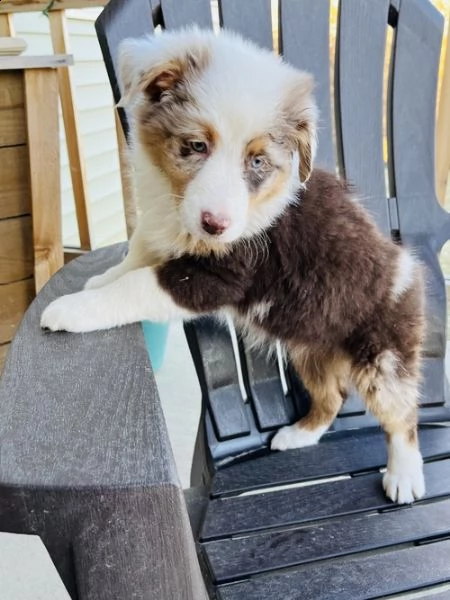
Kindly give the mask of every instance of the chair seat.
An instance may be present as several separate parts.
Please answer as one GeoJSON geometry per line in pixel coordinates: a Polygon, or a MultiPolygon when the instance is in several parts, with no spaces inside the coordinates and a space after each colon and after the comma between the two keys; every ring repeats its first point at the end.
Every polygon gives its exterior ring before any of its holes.
{"type": "Polygon", "coordinates": [[[220,598],[224,600],[278,598],[285,600],[297,598],[353,600],[387,596],[450,581],[450,427],[421,427],[420,442],[425,461],[426,499],[411,506],[399,506],[386,499],[382,490],[380,468],[386,464],[385,440],[382,432],[370,430],[331,434],[318,446],[280,453],[272,453],[224,468],[217,473],[212,482],[211,497],[200,534],[201,550],[220,598]],[[285,486],[275,490],[272,486],[285,486]]]}

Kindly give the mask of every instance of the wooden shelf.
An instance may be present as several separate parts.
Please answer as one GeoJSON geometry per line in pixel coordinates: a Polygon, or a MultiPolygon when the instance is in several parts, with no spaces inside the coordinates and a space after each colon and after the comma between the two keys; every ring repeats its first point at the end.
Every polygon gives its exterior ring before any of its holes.
{"type": "Polygon", "coordinates": [[[20,70],[38,68],[56,68],[74,65],[73,56],[71,55],[55,54],[57,55],[29,56],[0,56],[0,70],[20,70]]]}
{"type": "MultiPolygon", "coordinates": [[[[11,13],[22,12],[43,11],[48,5],[50,0],[3,0],[0,4],[0,13],[11,13]]],[[[58,10],[73,9],[97,7],[105,6],[109,0],[56,0],[52,7],[52,10],[58,10]]]]}

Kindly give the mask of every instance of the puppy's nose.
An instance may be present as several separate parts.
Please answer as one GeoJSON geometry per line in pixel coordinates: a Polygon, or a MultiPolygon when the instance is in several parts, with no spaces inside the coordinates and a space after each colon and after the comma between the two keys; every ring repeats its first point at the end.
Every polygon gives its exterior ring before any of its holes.
{"type": "Polygon", "coordinates": [[[217,236],[222,234],[230,225],[230,219],[221,215],[213,215],[212,213],[204,211],[201,215],[201,223],[202,227],[208,234],[217,236]]]}

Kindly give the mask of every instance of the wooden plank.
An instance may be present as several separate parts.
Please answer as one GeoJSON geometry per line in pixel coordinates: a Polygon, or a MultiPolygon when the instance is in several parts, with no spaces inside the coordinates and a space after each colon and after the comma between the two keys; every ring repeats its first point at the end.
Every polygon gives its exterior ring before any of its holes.
{"type": "Polygon", "coordinates": [[[10,345],[11,344],[8,343],[0,345],[0,376],[2,374],[6,359],[7,356],[9,351],[10,345]]]}
{"type": "MultiPolygon", "coordinates": [[[[11,108],[9,109],[0,109],[0,147],[22,145],[27,142],[25,115],[24,108],[11,108]]],[[[2,84],[2,80],[0,76],[0,87],[2,84]]]]}
{"type": "MultiPolygon", "coordinates": [[[[298,488],[282,490],[241,497],[221,498],[211,501],[207,508],[201,534],[202,540],[240,535],[266,529],[284,527],[363,512],[379,510],[392,507],[392,502],[387,499],[382,488],[380,473],[368,475],[298,488]]],[[[427,499],[450,495],[450,459],[425,464],[425,473],[427,492],[427,499]]]]}
{"type": "Polygon", "coordinates": [[[60,181],[58,115],[58,82],[56,72],[48,69],[36,70],[25,71],[26,106],[28,141],[30,152],[30,173],[33,226],[34,268],[36,291],[38,292],[53,274],[64,265],[62,239],[60,181]]]}
{"type": "MultiPolygon", "coordinates": [[[[68,67],[58,69],[59,87],[60,98],[65,130],[71,177],[81,250],[90,250],[92,246],[91,242],[88,191],[85,173],[84,159],[82,151],[77,112],[75,102],[75,90],[72,77],[72,72],[68,67]]],[[[69,42],[64,11],[51,11],[49,14],[52,43],[54,52],[58,54],[67,54],[69,50],[69,42]]]]}
{"type": "Polygon", "coordinates": [[[33,275],[33,242],[32,221],[30,216],[23,216],[0,221],[0,284],[10,283],[11,282],[28,278],[33,275]]]}
{"type": "MultiPolygon", "coordinates": [[[[24,96],[23,77],[22,73],[11,71],[5,71],[0,73],[0,111],[15,108],[20,108],[24,106],[24,96]]],[[[0,143],[1,146],[6,144],[0,143]]],[[[0,128],[0,136],[2,130],[0,128]]]]}
{"type": "Polygon", "coordinates": [[[251,40],[260,46],[270,50],[274,49],[272,30],[271,11],[271,0],[247,0],[243,2],[240,0],[219,0],[219,12],[221,24],[224,28],[238,32],[244,37],[251,40]]]}
{"type": "Polygon", "coordinates": [[[25,312],[33,299],[35,295],[34,282],[32,278],[0,286],[0,344],[4,344],[12,340],[19,324],[25,312]]]}
{"type": "Polygon", "coordinates": [[[86,251],[83,251],[78,248],[73,248],[65,247],[64,250],[64,263],[66,264],[77,258],[86,254],[86,251]]]}
{"type": "Polygon", "coordinates": [[[390,0],[361,0],[356,3],[352,0],[341,0],[339,7],[336,64],[336,79],[335,83],[336,105],[337,146],[341,172],[356,185],[362,196],[362,203],[373,216],[381,229],[389,236],[391,229],[388,210],[383,153],[383,82],[387,24],[390,0]]]}
{"type": "Polygon", "coordinates": [[[438,502],[377,514],[368,514],[330,521],[297,529],[209,542],[202,545],[216,582],[222,583],[269,571],[347,555],[360,552],[450,535],[450,499],[438,502]]]}
{"type": "MultiPolygon", "coordinates": [[[[376,470],[386,465],[387,454],[384,436],[378,431],[357,430],[342,434],[333,434],[326,436],[322,442],[315,446],[278,453],[270,452],[267,455],[221,469],[214,477],[211,491],[213,496],[236,493],[267,487],[367,471],[376,470]]],[[[450,457],[450,428],[421,428],[419,435],[422,453],[427,460],[436,457],[450,457]]]]}
{"type": "Polygon", "coordinates": [[[0,148],[0,219],[23,215],[31,213],[31,205],[29,189],[29,171],[28,150],[26,146],[16,146],[0,148]]]}
{"type": "MultiPolygon", "coordinates": [[[[49,0],[2,0],[0,7],[0,13],[9,13],[26,12],[43,11],[49,4],[49,0]]],[[[109,0],[56,0],[52,6],[52,10],[78,9],[83,8],[88,8],[105,6],[109,0]]]]}
{"type": "Polygon", "coordinates": [[[12,14],[0,14],[0,36],[5,37],[9,37],[14,36],[14,27],[12,14]]]}
{"type": "Polygon", "coordinates": [[[333,133],[331,113],[329,37],[329,22],[330,2],[326,0],[280,0],[280,17],[279,15],[281,51],[287,61],[297,67],[313,74],[316,81],[315,95],[318,105],[320,116],[318,135],[318,148],[316,158],[316,164],[334,171],[336,164],[333,143],[333,133]]]}
{"type": "Polygon", "coordinates": [[[336,560],[329,563],[313,565],[270,576],[254,578],[244,582],[220,587],[218,591],[219,600],[260,600],[267,597],[286,600],[296,600],[303,598],[322,600],[335,600],[366,599],[408,591],[450,581],[450,540],[422,546],[386,552],[373,555],[336,560]]]}
{"type": "Polygon", "coordinates": [[[26,144],[26,132],[24,108],[24,97],[23,74],[19,72],[5,71],[0,73],[0,147],[8,146],[21,145],[26,144]]]}
{"type": "MultiPolygon", "coordinates": [[[[448,178],[450,169],[450,44],[447,36],[444,58],[444,64],[439,101],[438,116],[436,130],[436,177],[437,193],[440,203],[444,204],[448,178]]],[[[447,20],[450,21],[450,4],[448,10],[447,20]]]]}
{"type": "Polygon", "coordinates": [[[71,55],[59,54],[48,56],[45,55],[41,56],[6,56],[0,57],[0,71],[11,70],[19,70],[35,68],[55,68],[72,65],[73,63],[73,58],[71,55]]]}
{"type": "Polygon", "coordinates": [[[178,0],[161,0],[162,11],[165,28],[171,29],[195,23],[201,27],[208,28],[212,28],[212,20],[210,0],[183,0],[183,3],[178,0]]]}

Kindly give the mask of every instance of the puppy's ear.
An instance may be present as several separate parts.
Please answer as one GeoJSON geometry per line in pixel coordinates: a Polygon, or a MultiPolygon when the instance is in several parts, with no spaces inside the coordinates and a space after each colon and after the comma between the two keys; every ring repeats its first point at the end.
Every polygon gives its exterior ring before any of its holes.
{"type": "Polygon", "coordinates": [[[142,74],[143,58],[143,46],[148,44],[148,40],[126,39],[119,44],[118,59],[118,68],[117,72],[120,91],[121,95],[121,99],[117,106],[127,106],[131,100],[138,92],[142,74]]]}
{"type": "Polygon", "coordinates": [[[287,119],[288,131],[288,135],[299,154],[299,175],[301,183],[305,183],[309,178],[313,169],[313,164],[316,151],[316,131],[318,115],[317,107],[312,94],[314,87],[314,81],[312,76],[306,73],[301,72],[297,72],[295,80],[288,93],[286,99],[284,111],[287,119]]]}
{"type": "Polygon", "coordinates": [[[208,56],[207,49],[201,45],[193,44],[179,48],[177,53],[168,51],[166,43],[160,44],[161,38],[166,38],[164,33],[158,38],[150,38],[143,40],[126,40],[119,46],[119,83],[122,95],[119,105],[126,106],[141,92],[145,93],[151,102],[160,102],[164,98],[169,97],[170,93],[180,88],[181,83],[190,79],[207,64],[208,56]]]}

